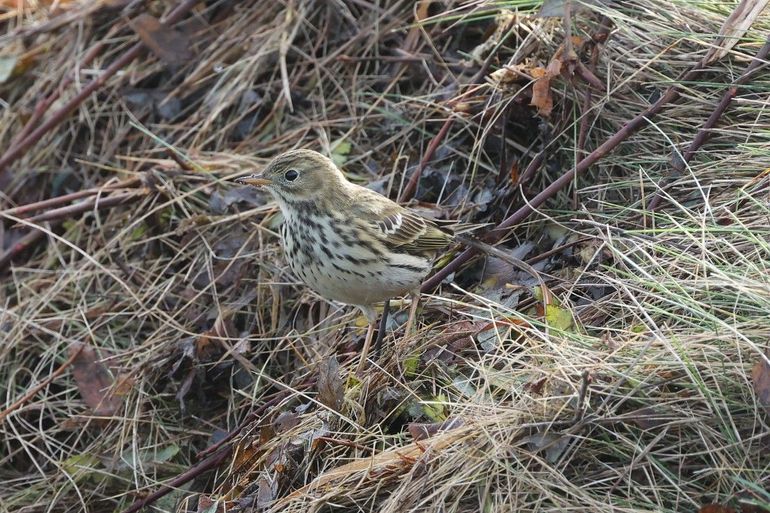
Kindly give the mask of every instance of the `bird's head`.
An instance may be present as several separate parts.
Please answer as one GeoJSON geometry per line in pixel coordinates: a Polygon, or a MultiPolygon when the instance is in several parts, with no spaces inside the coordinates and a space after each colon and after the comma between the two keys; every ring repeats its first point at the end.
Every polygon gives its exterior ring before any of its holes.
{"type": "Polygon", "coordinates": [[[293,203],[301,201],[311,201],[330,197],[334,191],[338,190],[345,179],[341,172],[330,159],[315,151],[303,149],[283,153],[271,161],[261,173],[237,179],[238,183],[245,184],[267,189],[277,200],[289,203],[293,203]]]}

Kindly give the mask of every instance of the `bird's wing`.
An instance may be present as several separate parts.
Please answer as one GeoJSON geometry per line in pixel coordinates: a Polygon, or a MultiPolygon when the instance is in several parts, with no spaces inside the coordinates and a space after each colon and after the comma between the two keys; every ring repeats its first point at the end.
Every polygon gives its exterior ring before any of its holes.
{"type": "Polygon", "coordinates": [[[394,203],[385,205],[380,204],[381,209],[368,221],[380,239],[389,249],[403,251],[407,253],[418,254],[432,253],[447,246],[452,241],[452,236],[442,231],[431,221],[424,218],[413,212],[394,203]]]}

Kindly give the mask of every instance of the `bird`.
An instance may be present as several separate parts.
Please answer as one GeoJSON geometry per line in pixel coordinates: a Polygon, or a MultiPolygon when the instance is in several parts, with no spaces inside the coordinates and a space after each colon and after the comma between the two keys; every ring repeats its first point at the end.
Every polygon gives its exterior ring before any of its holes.
{"type": "Polygon", "coordinates": [[[453,237],[432,221],[372,190],[350,182],[331,159],[313,150],[297,148],[278,155],[261,172],[236,179],[238,183],[264,189],[272,195],[284,218],[280,231],[283,248],[292,272],[309,287],[326,299],[357,307],[367,319],[368,327],[357,371],[359,375],[365,367],[376,324],[376,304],[407,295],[412,297],[406,333],[410,332],[415,320],[421,283],[431,270],[433,262],[438,253],[452,243],[453,237]]]}

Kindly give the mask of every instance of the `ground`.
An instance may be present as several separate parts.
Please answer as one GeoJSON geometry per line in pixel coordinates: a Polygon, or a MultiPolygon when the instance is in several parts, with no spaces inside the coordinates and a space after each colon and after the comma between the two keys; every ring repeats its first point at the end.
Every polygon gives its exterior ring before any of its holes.
{"type": "Polygon", "coordinates": [[[0,384],[0,512],[126,511],[146,505],[156,511],[640,511],[770,512],[770,272],[770,123],[766,2],[590,1],[567,8],[560,2],[317,1],[271,2],[0,2],[0,384]],[[367,322],[356,309],[327,302],[299,283],[286,266],[277,236],[280,217],[269,196],[232,180],[259,170],[273,156],[299,146],[329,154],[352,179],[438,220],[460,220],[498,251],[480,256],[455,245],[436,259],[434,278],[425,283],[416,331],[404,333],[407,302],[393,301],[383,350],[360,375],[355,372],[367,322]]]}

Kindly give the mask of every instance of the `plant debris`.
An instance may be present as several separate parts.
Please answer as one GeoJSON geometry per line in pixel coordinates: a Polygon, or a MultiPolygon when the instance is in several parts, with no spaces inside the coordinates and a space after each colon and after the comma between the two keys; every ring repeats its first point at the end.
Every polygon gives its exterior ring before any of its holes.
{"type": "Polygon", "coordinates": [[[709,4],[663,0],[512,3],[344,0],[336,2],[136,2],[0,2],[0,301],[0,511],[60,511],[425,511],[582,510],[770,512],[767,476],[770,406],[768,249],[770,124],[766,0],[709,4]],[[367,323],[356,309],[323,300],[292,276],[279,244],[281,217],[269,194],[233,183],[291,148],[313,148],[335,160],[353,182],[370,187],[444,224],[459,219],[464,233],[495,248],[455,246],[438,256],[433,276],[425,281],[414,331],[404,332],[409,305],[394,297],[381,351],[364,374],[354,374],[367,323]]]}

